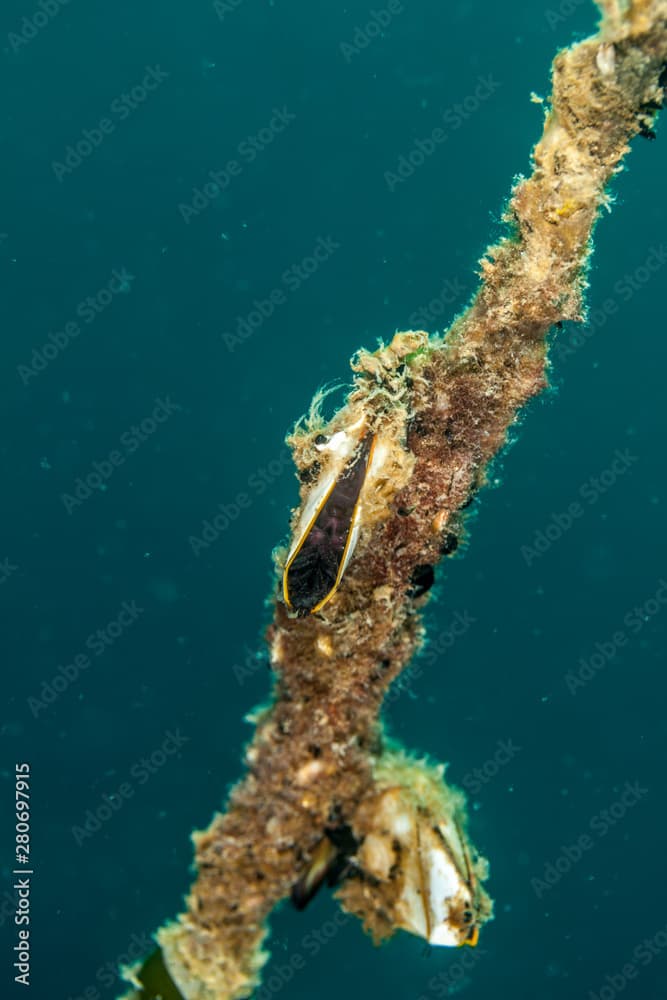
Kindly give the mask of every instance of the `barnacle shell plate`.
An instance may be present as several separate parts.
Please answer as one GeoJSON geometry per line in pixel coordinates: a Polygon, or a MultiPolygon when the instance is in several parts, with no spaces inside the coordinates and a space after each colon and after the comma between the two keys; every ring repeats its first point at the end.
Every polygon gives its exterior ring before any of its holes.
{"type": "Polygon", "coordinates": [[[436,946],[458,946],[476,941],[476,895],[475,882],[458,825],[453,818],[445,817],[436,822],[428,810],[419,810],[401,787],[386,789],[381,795],[374,811],[372,830],[366,837],[359,851],[358,861],[362,870],[383,882],[391,879],[399,884],[392,915],[395,926],[421,937],[436,946]]]}

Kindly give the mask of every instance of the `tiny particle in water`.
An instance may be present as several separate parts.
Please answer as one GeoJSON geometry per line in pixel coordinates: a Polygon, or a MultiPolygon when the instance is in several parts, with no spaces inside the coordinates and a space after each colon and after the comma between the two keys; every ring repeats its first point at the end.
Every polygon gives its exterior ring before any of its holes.
{"type": "Polygon", "coordinates": [[[180,595],[177,585],[173,581],[166,579],[155,579],[150,581],[149,585],[151,592],[156,600],[163,603],[172,603],[178,600],[180,595]]]}

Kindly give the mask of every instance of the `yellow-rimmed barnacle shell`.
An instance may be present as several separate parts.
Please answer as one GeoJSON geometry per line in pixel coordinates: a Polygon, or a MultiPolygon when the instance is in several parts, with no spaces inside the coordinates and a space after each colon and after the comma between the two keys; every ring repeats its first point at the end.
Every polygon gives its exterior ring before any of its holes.
{"type": "Polygon", "coordinates": [[[369,359],[376,360],[375,355],[365,355],[353,367],[361,373],[346,406],[338,412],[326,428],[319,420],[319,406],[323,394],[317,395],[309,416],[297,428],[289,440],[304,482],[301,507],[293,524],[292,542],[282,568],[282,588],[284,601],[289,609],[303,615],[320,611],[338,591],[361,533],[389,515],[391,497],[407,483],[415,462],[405,443],[408,414],[405,397],[405,382],[397,372],[410,352],[421,346],[424,335],[409,334],[404,344],[399,334],[382,353],[382,375],[374,370],[370,380],[369,359]]]}
{"type": "Polygon", "coordinates": [[[405,441],[408,416],[408,388],[416,374],[411,368],[410,378],[405,375],[406,368],[420,355],[428,341],[427,333],[410,331],[396,334],[389,345],[380,347],[375,353],[360,351],[351,365],[356,374],[355,387],[346,404],[325,429],[318,413],[325,392],[316,393],[310,413],[297,427],[289,441],[294,450],[296,461],[308,485],[293,527],[293,538],[282,572],[283,599],[288,608],[300,614],[317,613],[331,600],[339,588],[362,531],[388,515],[390,498],[407,483],[414,465],[414,457],[407,449],[405,441]]]}
{"type": "Polygon", "coordinates": [[[442,768],[432,769],[420,762],[410,761],[402,755],[392,755],[393,759],[385,768],[387,780],[391,774],[400,781],[383,788],[362,806],[354,826],[355,835],[361,842],[355,860],[363,880],[363,892],[351,883],[345,905],[364,916],[368,926],[381,936],[395,929],[402,929],[423,938],[434,946],[476,945],[480,927],[491,917],[491,903],[481,884],[487,873],[486,861],[476,857],[466,838],[462,794],[442,783],[442,768]],[[381,924],[389,919],[390,930],[381,924]]]}
{"type": "Polygon", "coordinates": [[[331,453],[333,461],[311,491],[300,517],[283,573],[283,596],[288,607],[302,613],[314,613],[320,610],[336,592],[356,545],[361,519],[364,486],[373,462],[376,440],[375,435],[369,432],[360,437],[361,425],[359,421],[357,426],[333,434],[330,440],[318,447],[331,453]]]}

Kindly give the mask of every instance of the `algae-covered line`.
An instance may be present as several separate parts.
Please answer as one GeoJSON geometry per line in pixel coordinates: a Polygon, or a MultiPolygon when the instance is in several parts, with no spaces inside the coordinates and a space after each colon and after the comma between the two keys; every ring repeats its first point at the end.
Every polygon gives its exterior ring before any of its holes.
{"type": "Polygon", "coordinates": [[[294,515],[290,543],[277,558],[274,617],[267,636],[275,679],[272,705],[257,715],[255,736],[246,754],[247,771],[207,830],[194,835],[197,875],[182,914],[157,932],[158,950],[142,965],[127,972],[132,1000],[237,1000],[252,995],[269,954],[263,949],[271,909],[288,896],[302,909],[324,881],[336,884],[341,906],[361,919],[376,941],[402,928],[438,945],[474,945],[493,908],[483,886],[487,866],[468,841],[463,794],[444,783],[443,767],[420,761],[385,740],[379,719],[383,696],[423,641],[422,611],[437,562],[454,550],[465,529],[465,510],[506,438],[520,408],[546,385],[547,333],[562,320],[581,320],[592,231],[601,207],[610,207],[606,189],[637,134],[649,135],[667,88],[667,0],[603,0],[600,33],[556,55],[543,135],[533,152],[533,175],[516,183],[505,216],[509,233],[482,258],[480,291],[442,339],[410,330],[374,352],[360,351],[353,360],[354,386],[344,406],[326,423],[320,416],[319,397],[289,438],[301,487],[301,505],[294,515]]]}

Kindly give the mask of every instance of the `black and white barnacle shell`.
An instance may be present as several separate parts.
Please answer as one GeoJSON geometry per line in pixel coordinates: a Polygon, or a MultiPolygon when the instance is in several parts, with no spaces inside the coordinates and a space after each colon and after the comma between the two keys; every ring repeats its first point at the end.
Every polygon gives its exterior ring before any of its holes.
{"type": "Polygon", "coordinates": [[[320,611],[336,593],[354,553],[361,531],[388,512],[388,499],[405,481],[411,470],[414,459],[404,448],[405,411],[397,407],[389,416],[375,422],[358,405],[355,419],[312,446],[318,451],[319,476],[310,485],[295,524],[292,541],[283,570],[283,597],[287,606],[301,615],[320,611]]]}

